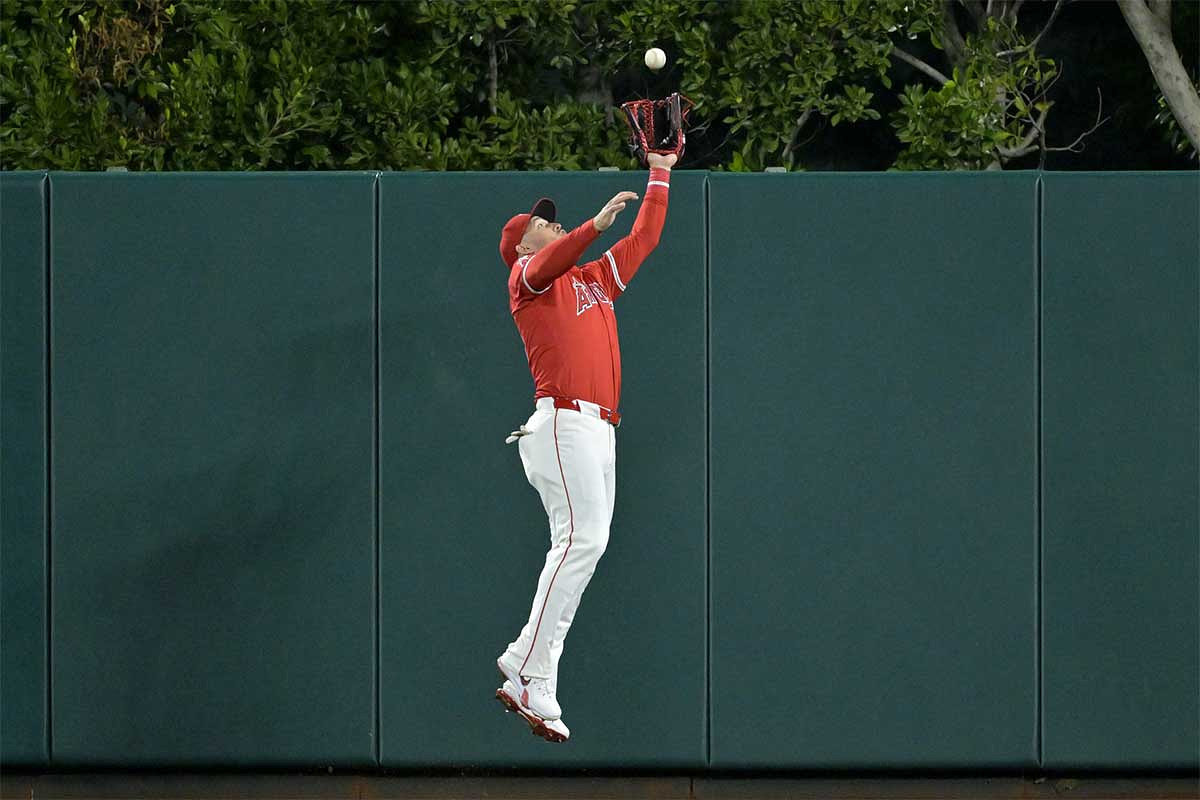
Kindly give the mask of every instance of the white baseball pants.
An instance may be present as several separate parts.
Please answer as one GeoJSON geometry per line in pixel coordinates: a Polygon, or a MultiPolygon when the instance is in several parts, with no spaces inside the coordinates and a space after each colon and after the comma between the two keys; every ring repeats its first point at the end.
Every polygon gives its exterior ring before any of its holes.
{"type": "Polygon", "coordinates": [[[502,658],[524,677],[550,679],[556,687],[558,665],[565,639],[582,596],[607,545],[615,498],[615,429],[610,423],[588,413],[595,405],[580,401],[581,411],[554,408],[553,398],[541,398],[524,428],[532,432],[517,441],[527,480],[539,493],[549,520],[550,548],[541,571],[528,620],[517,639],[510,644],[502,658]]]}

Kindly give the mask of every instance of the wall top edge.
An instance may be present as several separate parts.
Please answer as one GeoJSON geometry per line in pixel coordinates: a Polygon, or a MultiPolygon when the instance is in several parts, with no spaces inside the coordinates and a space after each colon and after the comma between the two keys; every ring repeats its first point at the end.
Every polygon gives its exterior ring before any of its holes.
{"type": "Polygon", "coordinates": [[[327,177],[376,177],[382,173],[375,171],[201,171],[58,171],[52,170],[47,173],[53,178],[67,177],[72,178],[111,177],[124,179],[134,177],[145,180],[185,177],[235,179],[244,180],[262,177],[297,179],[309,179],[327,177]]]}
{"type": "MultiPolygon", "coordinates": [[[[26,176],[77,177],[109,176],[122,177],[138,176],[147,179],[184,176],[195,177],[219,177],[229,179],[250,179],[256,177],[291,178],[370,176],[391,178],[416,176],[448,178],[530,176],[600,176],[649,174],[647,170],[614,170],[608,171],[586,170],[466,171],[443,172],[418,170],[406,171],[377,170],[277,171],[64,171],[43,169],[39,170],[0,170],[0,177],[22,177],[26,176]]],[[[777,178],[784,176],[793,177],[888,178],[928,176],[948,177],[1011,176],[1079,176],[1117,178],[1124,177],[1171,176],[1190,177],[1200,182],[1200,168],[1193,170],[1135,170],[1123,171],[1017,170],[833,171],[739,172],[675,169],[675,175],[701,175],[723,179],[759,176],[777,178]]]]}

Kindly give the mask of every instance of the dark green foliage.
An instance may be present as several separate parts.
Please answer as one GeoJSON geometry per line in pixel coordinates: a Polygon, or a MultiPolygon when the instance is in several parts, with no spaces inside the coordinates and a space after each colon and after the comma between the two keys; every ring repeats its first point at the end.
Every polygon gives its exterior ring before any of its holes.
{"type": "Polygon", "coordinates": [[[4,0],[0,13],[0,168],[94,170],[120,164],[134,170],[301,170],[308,169],[493,170],[634,168],[617,107],[624,100],[681,91],[696,103],[683,167],[756,171],[771,166],[802,169],[805,144],[822,131],[882,124],[893,148],[892,165],[902,169],[977,169],[1002,166],[1028,147],[1027,133],[1046,109],[1057,66],[1028,46],[1046,17],[1033,3],[1033,23],[991,18],[960,22],[963,45],[943,51],[944,17],[941,0],[407,0],[398,3],[345,0],[4,0]],[[649,45],[667,50],[668,68],[652,75],[640,60],[649,45]],[[949,83],[900,59],[915,52],[949,83]]]}

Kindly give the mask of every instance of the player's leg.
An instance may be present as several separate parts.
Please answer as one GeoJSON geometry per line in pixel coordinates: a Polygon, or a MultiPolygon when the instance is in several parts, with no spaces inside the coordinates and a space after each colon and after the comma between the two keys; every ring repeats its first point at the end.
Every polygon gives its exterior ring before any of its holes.
{"type": "Polygon", "coordinates": [[[569,411],[556,411],[555,418],[521,441],[522,457],[526,464],[527,476],[542,497],[553,530],[552,545],[543,566],[528,621],[517,640],[511,643],[503,657],[504,663],[525,677],[548,679],[553,676],[551,645],[558,636],[559,624],[569,612],[572,619],[581,595],[608,543],[609,506],[604,475],[609,451],[608,424],[596,418],[569,411]]]}
{"type": "MultiPolygon", "coordinates": [[[[564,609],[563,617],[559,620],[553,641],[550,647],[552,671],[551,685],[556,688],[559,665],[567,632],[572,624],[581,597],[590,579],[590,574],[587,581],[582,582],[576,594],[564,609]]],[[[608,432],[608,449],[604,474],[605,490],[607,505],[607,519],[610,529],[615,503],[615,430],[610,424],[608,432]]]]}
{"type": "Polygon", "coordinates": [[[551,672],[550,685],[556,691],[559,665],[563,650],[566,636],[571,626],[584,591],[590,582],[591,574],[585,580],[580,582],[575,594],[568,603],[564,610],[562,617],[557,623],[554,637],[550,645],[550,656],[551,672]]]}
{"type": "Polygon", "coordinates": [[[610,425],[608,430],[609,436],[609,450],[605,473],[605,487],[608,506],[607,513],[610,526],[615,505],[616,474],[616,449],[615,445],[616,429],[610,425]]]}
{"type": "MultiPolygon", "coordinates": [[[[555,521],[555,517],[557,513],[555,505],[547,504],[547,493],[543,494],[539,489],[539,494],[542,498],[549,522],[549,536],[550,548],[546,555],[544,563],[539,574],[539,585],[541,577],[552,571],[561,559],[562,551],[556,547],[559,542],[559,531],[555,521]]],[[[531,620],[526,622],[517,640],[508,646],[513,651],[519,641],[531,641],[533,636],[533,626],[536,625],[537,617],[531,613],[531,620]]],[[[540,608],[541,599],[536,591],[533,600],[533,609],[540,608]]],[[[530,482],[536,487],[538,479],[531,478],[530,482]]]]}

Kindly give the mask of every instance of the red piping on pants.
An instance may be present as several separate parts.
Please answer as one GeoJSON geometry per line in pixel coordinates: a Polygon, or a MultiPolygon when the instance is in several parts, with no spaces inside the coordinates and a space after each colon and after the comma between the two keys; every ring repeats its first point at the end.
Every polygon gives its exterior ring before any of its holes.
{"type": "Polygon", "coordinates": [[[554,435],[556,451],[556,455],[560,469],[560,473],[569,508],[570,529],[568,545],[547,589],[542,608],[539,612],[539,616],[532,639],[529,651],[518,671],[518,677],[531,656],[547,601],[555,579],[564,562],[573,541],[573,514],[561,461],[558,444],[557,433],[557,420],[558,410],[556,407],[554,422],[554,435]]]}

